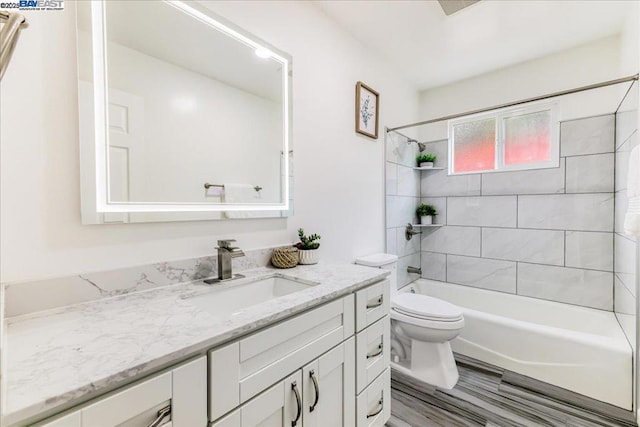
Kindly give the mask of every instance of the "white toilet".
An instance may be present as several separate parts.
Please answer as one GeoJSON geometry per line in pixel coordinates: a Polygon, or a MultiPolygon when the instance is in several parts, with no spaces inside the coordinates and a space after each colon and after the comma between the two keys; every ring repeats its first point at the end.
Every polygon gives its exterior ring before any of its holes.
{"type": "Polygon", "coordinates": [[[397,256],[389,254],[375,254],[356,259],[356,264],[391,270],[390,281],[392,337],[392,366],[397,369],[422,381],[441,388],[450,389],[454,387],[459,377],[450,345],[450,341],[458,335],[464,326],[464,318],[460,308],[443,300],[415,293],[397,291],[397,256]]]}

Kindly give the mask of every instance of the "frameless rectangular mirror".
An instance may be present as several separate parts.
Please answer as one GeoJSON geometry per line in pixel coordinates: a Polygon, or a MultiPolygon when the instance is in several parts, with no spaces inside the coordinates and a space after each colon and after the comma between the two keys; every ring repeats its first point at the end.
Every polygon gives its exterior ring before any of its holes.
{"type": "Polygon", "coordinates": [[[82,217],[84,223],[127,222],[256,217],[279,217],[288,214],[292,201],[290,194],[292,149],[290,138],[291,84],[291,56],[218,17],[197,3],[184,1],[132,1],[77,2],[78,69],[80,132],[82,217]]]}

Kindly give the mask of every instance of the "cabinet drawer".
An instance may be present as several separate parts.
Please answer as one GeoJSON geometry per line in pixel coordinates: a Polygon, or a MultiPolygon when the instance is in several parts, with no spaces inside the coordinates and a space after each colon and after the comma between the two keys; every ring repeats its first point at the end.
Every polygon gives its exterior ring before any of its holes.
{"type": "Polygon", "coordinates": [[[356,335],[356,392],[359,393],[386,369],[389,367],[390,359],[390,323],[389,316],[385,316],[356,335]]]}
{"type": "Polygon", "coordinates": [[[356,303],[356,331],[358,332],[364,329],[369,325],[389,314],[390,292],[390,284],[389,280],[385,280],[376,284],[370,286],[355,293],[356,303]]]}
{"type": "Polygon", "coordinates": [[[209,353],[209,419],[213,421],[283,378],[296,368],[304,365],[354,334],[354,295],[349,295],[338,300],[331,302],[261,331],[209,353]]]}
{"type": "Polygon", "coordinates": [[[390,368],[388,368],[377,378],[361,393],[357,397],[357,408],[356,423],[357,427],[383,427],[390,417],[391,413],[390,378],[390,368]]]}
{"type": "Polygon", "coordinates": [[[156,417],[156,410],[170,404],[172,394],[171,385],[171,373],[169,372],[137,384],[123,391],[118,392],[106,398],[102,399],[82,409],[82,426],[99,426],[104,427],[120,425],[132,419],[143,416],[147,425],[153,422],[156,417]]]}
{"type": "Polygon", "coordinates": [[[126,427],[149,426],[158,416],[158,411],[168,406],[171,411],[162,422],[162,427],[205,427],[207,423],[207,373],[206,356],[182,364],[171,370],[122,388],[97,399],[73,412],[54,419],[48,419],[36,425],[42,427],[126,427]]]}

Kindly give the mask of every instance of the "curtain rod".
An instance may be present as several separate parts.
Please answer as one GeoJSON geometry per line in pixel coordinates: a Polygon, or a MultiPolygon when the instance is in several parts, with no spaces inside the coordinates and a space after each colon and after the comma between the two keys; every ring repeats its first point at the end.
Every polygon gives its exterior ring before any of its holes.
{"type": "Polygon", "coordinates": [[[441,117],[387,129],[387,132],[423,125],[429,124],[437,122],[489,111],[509,107],[515,106],[527,103],[575,93],[607,86],[638,80],[639,76],[640,75],[636,74],[635,75],[608,81],[593,84],[540,96],[494,106],[441,117]]]}

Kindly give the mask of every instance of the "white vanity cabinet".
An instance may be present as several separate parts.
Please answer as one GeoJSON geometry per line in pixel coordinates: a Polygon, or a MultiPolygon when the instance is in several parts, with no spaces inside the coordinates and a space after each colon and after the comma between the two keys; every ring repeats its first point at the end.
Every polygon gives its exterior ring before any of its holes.
{"type": "Polygon", "coordinates": [[[383,426],[390,416],[389,325],[389,281],[385,280],[269,326],[209,351],[207,355],[115,391],[63,416],[48,420],[37,427],[190,427],[372,427],[383,426]],[[170,408],[170,415],[153,424],[165,408],[170,408]]]}
{"type": "Polygon", "coordinates": [[[215,427],[283,426],[326,427],[357,426],[383,426],[390,416],[389,333],[389,281],[385,280],[248,336],[209,353],[209,418],[215,427]]]}
{"type": "Polygon", "coordinates": [[[245,427],[250,426],[273,427],[325,427],[352,426],[355,421],[355,386],[353,373],[355,368],[354,349],[354,338],[352,337],[278,383],[212,424],[212,427],[245,427]]]}
{"type": "Polygon", "coordinates": [[[203,356],[148,379],[142,380],[131,385],[115,391],[90,403],[75,411],[53,420],[48,420],[37,427],[147,427],[156,422],[156,427],[183,427],[206,426],[207,422],[206,377],[206,358],[203,356]]]}

